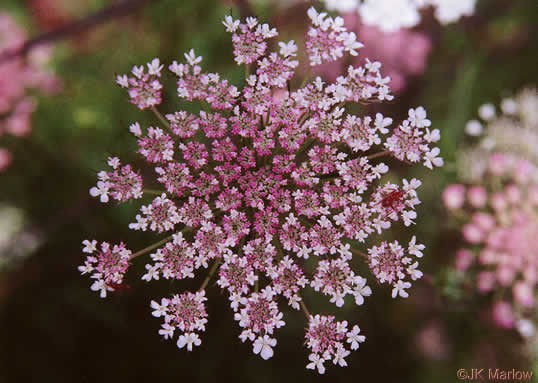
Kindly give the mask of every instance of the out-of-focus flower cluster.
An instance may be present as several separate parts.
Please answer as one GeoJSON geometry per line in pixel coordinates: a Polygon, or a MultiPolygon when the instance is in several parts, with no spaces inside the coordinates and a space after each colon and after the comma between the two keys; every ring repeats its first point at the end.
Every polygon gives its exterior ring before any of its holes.
{"type": "MultiPolygon", "coordinates": [[[[58,88],[58,80],[43,68],[50,55],[48,48],[36,48],[30,52],[29,56],[6,60],[0,63],[0,137],[6,134],[20,137],[28,135],[31,129],[31,116],[36,107],[36,99],[30,94],[32,90],[38,90],[49,92],[58,88]]],[[[0,13],[0,54],[15,50],[23,44],[26,38],[25,31],[6,13],[0,13]]],[[[0,147],[0,171],[6,168],[11,161],[11,153],[5,148],[0,147]]]]}
{"type": "Polygon", "coordinates": [[[29,220],[23,210],[13,205],[0,204],[0,271],[13,267],[19,262],[24,260],[27,256],[31,255],[33,251],[43,243],[44,237],[38,230],[30,229],[29,220]]]}
{"type": "MultiPolygon", "coordinates": [[[[382,241],[370,246],[365,241],[384,232],[396,221],[411,227],[417,217],[419,179],[393,183],[380,181],[390,168],[379,159],[384,156],[414,164],[420,162],[429,169],[444,164],[434,143],[441,139],[438,129],[431,129],[424,108],[410,109],[406,120],[392,128],[392,119],[379,113],[374,117],[350,114],[345,105],[392,100],[387,78],[380,74],[381,63],[368,61],[364,67],[351,67],[333,83],[326,83],[318,77],[291,91],[298,47],[293,41],[278,43],[279,52],[268,50],[278,31],[250,16],[244,23],[227,15],[223,23],[232,36],[234,61],[251,71],[241,88],[231,84],[216,73],[204,72],[193,50],[185,54],[185,62],[174,62],[167,68],[176,76],[178,97],[187,101],[199,101],[200,112],[175,111],[162,116],[156,107],[162,100],[163,65],[156,58],[145,66],[134,67],[131,74],[118,76],[117,83],[127,90],[131,102],[142,110],[151,109],[162,126],[143,129],[137,121],[129,129],[138,140],[139,152],[155,170],[156,184],[143,180],[138,171],[114,158],[109,158],[110,171],[99,172],[97,185],[89,193],[104,202],[114,199],[120,202],[158,195],[142,206],[130,229],[172,234],[133,255],[123,244],[117,246],[86,240],[84,251],[91,254],[80,270],[95,279],[92,289],[104,296],[121,284],[129,263],[137,257],[151,252],[143,281],[195,278],[204,268],[209,270],[198,291],[178,293],[151,303],[154,316],[165,318],[159,333],[167,339],[178,333],[177,347],[190,349],[201,344],[200,334],[207,322],[206,287],[216,284],[225,291],[241,331],[239,339],[252,342],[253,352],[268,360],[273,354],[277,330],[285,325],[282,306],[286,304],[307,315],[306,345],[311,351],[307,368],[323,373],[326,360],[345,367],[345,358],[365,340],[358,326],[335,320],[334,315],[310,314],[301,294],[308,287],[325,295],[339,308],[349,295],[358,306],[373,292],[351,262],[354,256],[363,259],[378,283],[390,285],[393,297],[407,297],[411,283],[423,275],[417,267],[425,247],[413,235],[408,243],[382,241]]],[[[343,25],[343,18],[332,18],[311,8],[307,13],[311,20],[305,43],[310,66],[333,61],[347,53],[355,56],[362,45],[343,25]]]]}
{"type": "Polygon", "coordinates": [[[435,18],[442,24],[447,24],[455,22],[463,16],[471,16],[474,12],[476,0],[325,0],[325,4],[329,10],[335,10],[344,13],[354,10],[358,12],[363,23],[369,25],[378,27],[385,32],[394,32],[401,28],[411,28],[419,24],[421,20],[421,10],[433,6],[435,18]]]}
{"type": "Polygon", "coordinates": [[[461,157],[460,174],[466,184],[454,184],[446,188],[443,194],[444,203],[456,216],[463,217],[462,234],[468,246],[456,254],[456,268],[465,273],[466,279],[472,280],[478,292],[486,294],[494,291],[497,298],[492,310],[493,318],[498,325],[507,328],[516,327],[525,338],[533,336],[536,324],[536,289],[538,277],[538,96],[535,89],[522,90],[515,98],[509,98],[502,101],[499,116],[495,107],[489,103],[480,107],[479,116],[484,121],[472,120],[466,125],[466,132],[480,140],[475,147],[464,152],[461,157]]]}

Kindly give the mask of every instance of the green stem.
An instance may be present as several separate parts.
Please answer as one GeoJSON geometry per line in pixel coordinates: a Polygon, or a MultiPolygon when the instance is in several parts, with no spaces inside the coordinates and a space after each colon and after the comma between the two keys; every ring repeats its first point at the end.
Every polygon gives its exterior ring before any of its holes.
{"type": "Polygon", "coordinates": [[[386,155],[389,155],[391,152],[388,150],[387,150],[373,154],[369,156],[367,156],[368,161],[369,160],[386,155]]]}
{"type": "Polygon", "coordinates": [[[201,291],[205,289],[211,278],[215,272],[220,262],[216,261],[215,262],[212,266],[208,274],[204,280],[202,284],[199,289],[199,291],[201,291]]]}
{"type": "Polygon", "coordinates": [[[160,121],[163,124],[169,129],[170,129],[170,125],[169,123],[164,117],[156,108],[157,107],[153,106],[151,108],[152,111],[155,115],[160,121]]]}
{"type": "Polygon", "coordinates": [[[307,111],[300,116],[297,123],[300,128],[302,128],[302,127],[306,121],[307,120],[311,117],[311,113],[307,111]]]}
{"type": "Polygon", "coordinates": [[[369,256],[367,254],[360,251],[351,247],[350,249],[352,253],[356,254],[354,255],[359,255],[365,257],[365,258],[369,258],[369,256]]]}
{"type": "Polygon", "coordinates": [[[129,259],[131,260],[139,256],[143,255],[168,242],[173,238],[173,234],[172,236],[167,237],[162,240],[147,247],[131,255],[129,259]]]}
{"type": "Polygon", "coordinates": [[[202,99],[201,102],[202,109],[207,113],[211,113],[212,111],[212,109],[210,105],[206,100],[202,99]]]}
{"type": "Polygon", "coordinates": [[[143,192],[145,194],[157,195],[161,195],[166,192],[152,189],[144,189],[143,192]]]}
{"type": "Polygon", "coordinates": [[[302,155],[312,148],[313,144],[315,143],[315,139],[309,138],[310,139],[306,139],[305,141],[296,153],[296,158],[302,155]]]}
{"type": "Polygon", "coordinates": [[[299,303],[303,312],[304,312],[308,320],[310,320],[311,315],[309,311],[301,296],[301,301],[299,301],[299,303]]]}
{"type": "Polygon", "coordinates": [[[306,85],[310,78],[311,74],[310,69],[306,74],[299,88],[302,88],[306,85]]]}

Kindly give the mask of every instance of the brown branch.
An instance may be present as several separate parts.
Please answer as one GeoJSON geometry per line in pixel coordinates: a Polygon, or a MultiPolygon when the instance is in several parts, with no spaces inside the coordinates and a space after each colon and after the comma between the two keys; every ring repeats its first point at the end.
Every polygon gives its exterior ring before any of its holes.
{"type": "Polygon", "coordinates": [[[167,243],[173,240],[173,235],[171,235],[143,249],[138,251],[130,256],[128,260],[131,260],[137,257],[145,254],[161,246],[162,245],[167,243]]]}
{"type": "Polygon", "coordinates": [[[220,262],[216,261],[215,262],[212,266],[208,274],[204,280],[198,291],[201,291],[205,289],[209,282],[211,278],[217,269],[218,265],[219,267],[219,263],[220,262]]]}
{"type": "Polygon", "coordinates": [[[102,9],[85,17],[39,35],[26,41],[20,46],[4,52],[0,54],[0,64],[18,57],[26,55],[32,49],[39,45],[70,38],[74,35],[85,31],[93,27],[111,20],[115,18],[127,15],[146,3],[158,0],[121,0],[116,3],[102,9]]]}
{"type": "Polygon", "coordinates": [[[306,315],[308,321],[309,320],[310,320],[311,315],[307,307],[303,301],[302,298],[300,302],[299,300],[300,306],[301,308],[305,315],[306,315]]]}
{"type": "Polygon", "coordinates": [[[368,161],[369,160],[379,157],[392,154],[390,150],[386,150],[381,152],[380,152],[367,156],[368,161]]]}

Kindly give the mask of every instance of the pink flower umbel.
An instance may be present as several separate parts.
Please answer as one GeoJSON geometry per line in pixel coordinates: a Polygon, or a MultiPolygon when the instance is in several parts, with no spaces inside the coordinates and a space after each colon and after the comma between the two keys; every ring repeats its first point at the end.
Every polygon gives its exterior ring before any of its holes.
{"type": "Polygon", "coordinates": [[[189,351],[192,351],[192,345],[198,346],[202,343],[196,331],[205,331],[205,323],[207,323],[207,315],[204,303],[207,299],[203,290],[195,293],[188,292],[178,295],[174,295],[171,299],[161,298],[161,304],[155,301],[151,301],[151,308],[154,309],[152,315],[156,317],[164,317],[164,322],[159,333],[166,339],[172,338],[176,329],[184,333],[178,337],[177,345],[179,349],[186,346],[189,351]]]}
{"type": "MultiPolygon", "coordinates": [[[[234,61],[247,66],[248,75],[242,87],[231,85],[218,74],[203,72],[201,60],[192,50],[186,54],[184,63],[173,62],[168,68],[176,76],[178,96],[184,100],[198,102],[202,108],[199,112],[175,111],[163,115],[155,108],[160,102],[161,65],[157,58],[145,67],[134,67],[133,77],[119,76],[118,83],[128,90],[131,101],[141,109],[150,108],[162,126],[152,125],[146,134],[138,122],[128,128],[138,138],[139,152],[154,169],[162,190],[143,189],[140,174],[115,158],[108,159],[113,171],[100,173],[98,184],[89,193],[105,202],[111,197],[121,202],[157,195],[142,206],[130,229],[171,234],[156,243],[131,255],[127,261],[148,253],[152,261],[147,264],[143,280],[195,278],[202,269],[209,269],[198,292],[180,294],[151,303],[155,316],[164,316],[165,321],[160,332],[168,340],[179,329],[178,347],[190,350],[201,343],[200,332],[204,331],[207,314],[205,310],[206,288],[217,285],[228,295],[232,312],[241,329],[239,339],[252,342],[253,352],[265,359],[272,358],[277,343],[276,332],[285,325],[282,305],[304,311],[308,322],[307,345],[312,351],[308,366],[323,374],[326,359],[345,367],[345,358],[365,340],[357,326],[348,331],[346,322],[336,322],[333,316],[311,315],[301,293],[307,287],[326,295],[338,307],[344,306],[349,294],[357,306],[373,294],[366,277],[358,274],[351,261],[354,256],[364,257],[378,281],[391,284],[393,297],[407,297],[411,282],[421,277],[415,257],[421,257],[424,246],[417,243],[414,235],[406,251],[396,242],[367,247],[371,233],[382,233],[401,220],[406,227],[414,224],[417,214],[419,179],[404,180],[399,184],[381,181],[390,168],[378,159],[383,156],[404,160],[410,164],[421,161],[429,168],[443,164],[434,145],[439,138],[438,130],[429,130],[430,124],[422,107],[410,110],[408,119],[391,131],[392,119],[379,114],[374,117],[352,115],[345,107],[351,103],[377,102],[392,99],[388,82],[380,73],[381,63],[368,61],[366,67],[351,68],[333,84],[327,84],[319,77],[292,91],[290,81],[298,64],[294,58],[298,49],[293,41],[279,43],[279,52],[269,52],[269,40],[278,35],[277,31],[249,17],[245,23],[227,16],[223,23],[232,36],[234,61]]],[[[307,52],[311,65],[336,59],[345,53],[356,54],[361,45],[353,34],[347,32],[340,18],[333,19],[312,9],[307,12],[313,23],[306,37],[307,52]]]]}
{"type": "Polygon", "coordinates": [[[347,325],[347,321],[335,322],[334,316],[316,315],[310,318],[309,327],[305,336],[307,346],[312,352],[309,357],[310,362],[307,366],[307,369],[316,369],[322,375],[325,371],[324,362],[328,360],[332,360],[334,364],[337,364],[343,367],[347,366],[345,359],[351,352],[346,348],[346,343],[351,343],[349,347],[352,351],[358,349],[360,343],[365,341],[365,337],[358,335],[360,331],[359,327],[355,325],[352,330],[348,332],[347,325]]]}
{"type": "MultiPolygon", "coordinates": [[[[497,299],[491,311],[494,320],[500,327],[513,328],[516,322],[536,320],[536,296],[538,276],[538,151],[538,119],[536,113],[538,109],[538,97],[535,89],[525,89],[514,99],[505,99],[501,104],[502,114],[498,117],[494,106],[490,104],[483,105],[479,110],[479,115],[484,121],[487,129],[476,119],[466,125],[467,133],[474,137],[482,135],[480,145],[464,153],[465,158],[474,159],[475,167],[470,169],[464,164],[460,170],[460,175],[469,186],[460,184],[447,187],[444,193],[445,206],[456,216],[463,219],[461,226],[462,235],[468,246],[458,251],[455,267],[476,285],[477,291],[484,294],[494,292],[497,299]]],[[[521,335],[528,337],[524,330],[521,335]]]]}
{"type": "Polygon", "coordinates": [[[111,246],[108,242],[101,243],[100,250],[96,249],[97,240],[86,240],[82,242],[85,246],[83,252],[93,254],[88,256],[84,265],[77,267],[82,274],[91,273],[91,278],[96,279],[90,288],[94,291],[100,291],[101,298],[106,297],[107,291],[114,291],[116,287],[122,284],[124,275],[128,267],[128,262],[132,251],[127,249],[123,243],[111,246]]]}

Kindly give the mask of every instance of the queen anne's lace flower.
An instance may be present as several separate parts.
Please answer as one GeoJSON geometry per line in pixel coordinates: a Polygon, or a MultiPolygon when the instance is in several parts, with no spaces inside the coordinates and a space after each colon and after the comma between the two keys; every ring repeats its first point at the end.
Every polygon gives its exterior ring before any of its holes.
{"type": "MultiPolygon", "coordinates": [[[[479,109],[479,114],[485,123],[474,120],[473,125],[479,124],[483,133],[479,146],[466,152],[464,157],[476,160],[469,170],[467,164],[461,166],[460,175],[470,186],[458,184],[447,187],[444,193],[445,206],[455,212],[468,212],[461,229],[463,237],[469,244],[468,249],[461,249],[456,256],[456,268],[471,277],[478,291],[482,293],[497,291],[496,295],[506,297],[493,305],[493,319],[502,327],[517,327],[517,323],[536,318],[536,290],[538,277],[538,157],[536,149],[538,145],[538,97],[535,89],[525,89],[514,99],[505,99],[501,104],[501,114],[497,115],[495,107],[489,103],[479,109]]],[[[477,129],[470,129],[473,136],[477,129]]]]}
{"type": "MultiPolygon", "coordinates": [[[[232,35],[234,60],[252,70],[241,90],[216,74],[203,72],[200,58],[191,49],[183,63],[173,62],[168,69],[177,76],[177,96],[188,101],[201,101],[205,108],[197,113],[178,111],[161,116],[155,107],[160,101],[160,86],[156,86],[162,68],[158,60],[133,69],[134,78],[118,76],[119,85],[128,88],[130,99],[142,109],[150,107],[165,127],[149,127],[146,134],[138,122],[129,128],[138,139],[140,153],[155,170],[157,181],[165,191],[145,190],[144,195],[158,194],[156,198],[143,206],[130,228],[134,230],[169,232],[170,236],[122,260],[122,274],[131,259],[149,252],[152,261],[146,265],[142,280],[194,278],[200,269],[210,269],[198,292],[180,294],[151,303],[155,315],[166,319],[159,333],[170,340],[178,328],[177,347],[191,349],[201,343],[200,333],[206,324],[205,290],[216,274],[216,284],[229,296],[230,306],[241,330],[239,338],[252,343],[253,351],[264,359],[272,357],[277,343],[276,332],[286,324],[281,307],[287,303],[292,309],[304,311],[310,324],[307,334],[307,345],[312,352],[308,366],[323,374],[326,359],[344,367],[350,350],[356,350],[365,339],[357,326],[349,330],[346,322],[336,322],[332,316],[310,315],[301,293],[308,286],[326,296],[339,308],[350,299],[360,306],[373,293],[366,278],[358,274],[351,261],[354,255],[365,257],[377,280],[391,284],[394,296],[406,297],[411,283],[422,276],[414,257],[421,258],[424,247],[413,237],[406,252],[395,242],[373,246],[362,253],[354,246],[366,242],[374,231],[380,234],[398,220],[410,227],[417,217],[415,207],[420,203],[416,191],[421,183],[416,178],[399,184],[380,181],[389,168],[377,158],[385,154],[411,162],[423,161],[428,168],[442,163],[430,145],[440,139],[438,130],[429,131],[430,123],[422,106],[410,110],[408,120],[391,132],[392,118],[378,114],[374,117],[351,115],[345,108],[346,103],[369,102],[391,99],[388,79],[380,74],[381,63],[368,61],[365,67],[351,68],[333,84],[326,84],[319,76],[297,90],[291,90],[290,81],[298,64],[295,60],[297,47],[293,41],[278,44],[280,52],[269,52],[267,40],[277,36],[277,31],[251,17],[244,23],[227,16],[223,24],[232,35]]],[[[317,13],[313,8],[307,13],[313,22],[306,39],[307,52],[311,64],[334,60],[347,52],[355,54],[360,45],[353,34],[347,33],[340,19],[317,13]]],[[[108,162],[114,171],[99,173],[99,182],[89,193],[105,202],[111,197],[120,201],[142,197],[142,181],[136,171],[121,166],[119,159],[111,158],[108,162]]],[[[80,271],[87,272],[94,262],[90,257],[80,271]]],[[[95,251],[93,242],[85,242],[85,250],[95,251]]]]}

